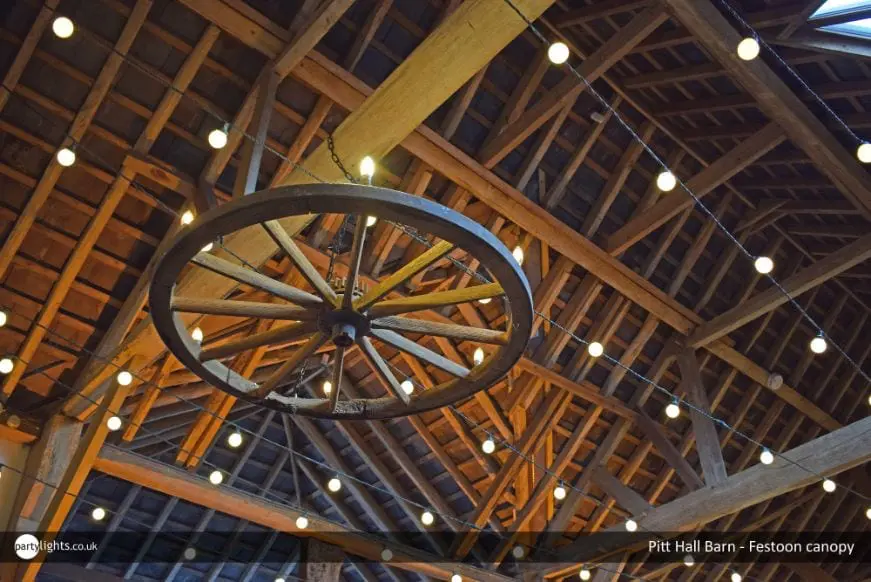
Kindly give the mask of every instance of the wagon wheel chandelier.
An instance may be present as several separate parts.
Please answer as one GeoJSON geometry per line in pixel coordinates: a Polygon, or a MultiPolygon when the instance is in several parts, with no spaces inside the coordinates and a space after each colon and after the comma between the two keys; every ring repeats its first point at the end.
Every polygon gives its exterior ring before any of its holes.
{"type": "Polygon", "coordinates": [[[334,184],[308,184],[263,190],[209,210],[175,237],[159,260],[150,288],[150,311],[156,330],[174,356],[192,372],[210,384],[237,397],[281,411],[335,419],[379,419],[414,414],[457,402],[497,383],[522,356],[532,327],[532,298],[526,278],[510,252],[491,232],[463,215],[427,199],[373,186],[334,184]],[[341,279],[331,278],[331,268],[317,268],[282,225],[284,220],[311,214],[344,214],[353,231],[350,247],[340,258],[348,275],[341,279]],[[255,269],[214,243],[250,227],[263,228],[312,290],[300,289],[255,269]],[[429,246],[416,257],[379,277],[369,277],[363,270],[372,218],[390,222],[402,232],[422,234],[429,246]],[[186,269],[206,269],[271,296],[269,302],[195,297],[193,289],[177,296],[176,282],[186,269]],[[202,343],[189,334],[190,322],[207,314],[273,321],[272,328],[236,339],[202,343]],[[499,299],[504,307],[498,330],[455,324],[448,317],[453,306],[499,299]],[[471,276],[467,286],[428,292],[408,282],[421,279],[428,269],[455,270],[454,282],[462,279],[456,266],[465,260],[489,282],[481,283],[471,276]],[[360,350],[356,357],[366,360],[381,382],[365,394],[343,394],[344,363],[352,350],[360,350]],[[239,373],[232,362],[253,349],[291,349],[258,382],[239,373]],[[319,355],[331,358],[330,394],[288,388],[304,374],[309,360],[319,355]],[[432,387],[411,392],[397,377],[399,370],[384,354],[399,355],[431,370],[432,387]],[[443,346],[446,339],[458,343],[461,349],[433,350],[428,345],[443,346]],[[462,353],[472,351],[485,358],[474,357],[471,366],[462,353]]]}

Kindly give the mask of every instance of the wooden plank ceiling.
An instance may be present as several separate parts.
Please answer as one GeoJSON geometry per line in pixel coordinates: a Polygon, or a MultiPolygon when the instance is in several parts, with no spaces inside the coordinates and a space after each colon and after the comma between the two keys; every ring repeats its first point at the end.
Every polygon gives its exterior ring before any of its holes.
{"type": "MultiPolygon", "coordinates": [[[[855,159],[851,138],[772,58],[741,62],[732,48],[741,33],[712,0],[521,1],[548,36],[568,42],[580,71],[750,252],[774,259],[774,275],[853,361],[832,349],[816,357],[806,347],[816,331],[684,192],[661,193],[654,184],[660,167],[587,88],[548,61],[540,43],[502,2],[477,0],[245,0],[17,0],[0,9],[0,237],[0,304],[10,319],[0,331],[0,351],[19,358],[3,385],[4,405],[34,434],[56,413],[87,421],[115,375],[107,357],[154,383],[133,387],[121,413],[134,419],[122,432],[90,439],[84,454],[96,471],[61,482],[82,499],[68,510],[67,526],[84,523],[94,503],[110,510],[112,523],[193,530],[256,523],[271,531],[254,567],[233,565],[229,548],[205,570],[168,554],[159,569],[145,547],[105,572],[138,579],[271,579],[300,570],[284,534],[297,513],[268,516],[267,501],[299,500],[311,513],[358,530],[421,533],[423,550],[497,563],[511,576],[510,550],[531,532],[561,532],[559,544],[648,513],[672,528],[705,527],[711,530],[866,528],[865,507],[842,487],[832,496],[797,478],[773,492],[754,491],[752,507],[729,498],[691,523],[680,518],[712,485],[731,490],[750,479],[760,451],[742,433],[778,452],[800,447],[868,416],[868,383],[859,371],[871,350],[868,173],[855,159]],[[443,203],[485,225],[508,245],[521,245],[537,309],[559,324],[538,320],[526,355],[506,380],[453,408],[385,422],[337,423],[278,416],[215,391],[166,356],[143,308],[154,249],[177,230],[177,213],[226,201],[234,190],[308,181],[293,162],[328,180],[342,179],[324,145],[332,131],[349,168],[365,154],[376,155],[384,184],[443,203]],[[666,419],[667,397],[622,367],[594,357],[559,327],[603,344],[608,354],[729,424],[727,429],[698,414],[666,419]],[[206,137],[219,123],[211,112],[266,139],[259,174],[244,171],[256,153],[237,131],[217,153],[206,137]],[[460,52],[431,33],[453,15],[456,23],[498,13],[493,35],[466,30],[460,52]],[[239,491],[192,498],[188,475],[155,462],[179,464],[205,476],[217,465],[229,476],[222,486],[239,491]],[[401,115],[375,91],[392,73],[409,106],[401,115]],[[64,41],[49,32],[54,9],[75,19],[76,34],[64,41]],[[225,417],[251,431],[240,449],[227,446],[225,417]],[[64,169],[53,159],[56,149],[81,141],[77,164],[64,169]],[[496,548],[478,548],[468,523],[500,533],[496,548]],[[512,445],[536,465],[502,446],[490,456],[480,450],[488,432],[512,445]],[[258,88],[277,84],[269,116],[258,104],[258,88]],[[355,476],[336,494],[325,487],[334,470],[355,476]],[[421,506],[438,514],[432,529],[420,525],[421,506]],[[234,513],[235,495],[251,497],[249,509],[234,513]],[[559,481],[573,486],[563,501],[552,496],[559,481]],[[301,453],[295,477],[288,447],[301,453]],[[784,380],[778,391],[768,389],[775,374],[784,380]],[[416,50],[426,38],[438,50],[416,50]]],[[[807,1],[746,0],[741,13],[856,133],[871,128],[871,71],[867,60],[789,39],[809,12],[807,1]]],[[[754,580],[845,580],[865,574],[857,565],[713,564],[662,566],[637,555],[612,564],[627,579],[717,580],[735,570],[754,580]]],[[[362,274],[376,279],[422,252],[418,244],[379,222],[362,274]]],[[[449,567],[419,566],[346,563],[342,575],[353,580],[447,578],[449,567]]],[[[320,269],[339,224],[332,216],[291,224],[305,255],[320,269]]],[[[306,278],[256,239],[227,242],[271,275],[304,287],[306,278]]],[[[200,324],[208,341],[221,341],[262,329],[251,322],[209,315],[200,324]]],[[[458,324],[499,325],[496,305],[468,305],[446,314],[458,324]]],[[[838,480],[871,495],[863,456],[821,467],[845,472],[838,480]]],[[[381,380],[358,356],[349,358],[347,390],[366,393],[381,380]]],[[[328,533],[319,537],[363,558],[379,560],[378,546],[328,533]]],[[[259,350],[244,366],[253,375],[273,368],[288,352],[259,350]]],[[[444,341],[437,349],[470,358],[474,345],[444,341]]],[[[395,356],[425,386],[434,371],[395,356]]],[[[196,276],[183,284],[223,295],[212,279],[196,276]]],[[[422,284],[438,288],[469,282],[431,275],[422,284]]],[[[469,570],[469,579],[504,579],[499,573],[469,570]]],[[[552,578],[577,574],[574,566],[545,572],[552,578]]],[[[0,438],[30,439],[4,426],[0,438]]]]}

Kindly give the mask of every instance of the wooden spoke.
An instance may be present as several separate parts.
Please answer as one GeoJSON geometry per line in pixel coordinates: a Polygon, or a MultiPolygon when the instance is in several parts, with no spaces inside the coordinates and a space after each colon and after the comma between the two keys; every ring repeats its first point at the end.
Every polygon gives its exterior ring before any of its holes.
{"type": "Polygon", "coordinates": [[[343,308],[348,309],[352,308],[354,291],[358,277],[361,260],[366,237],[366,224],[367,218],[361,214],[357,219],[351,253],[351,259],[342,304],[343,308]]]}
{"type": "Polygon", "coordinates": [[[268,221],[262,224],[273,239],[285,253],[299,270],[302,275],[312,286],[322,298],[333,305],[338,306],[338,298],[334,290],[330,287],[328,282],[324,279],[296,244],[291,237],[278,221],[268,221]]]}
{"type": "Polygon", "coordinates": [[[255,271],[239,266],[221,258],[208,253],[199,253],[191,260],[197,265],[242,283],[247,284],[299,305],[319,305],[324,302],[321,298],[271,278],[255,271]]]}
{"type": "Polygon", "coordinates": [[[213,315],[223,315],[254,318],[276,319],[296,321],[312,321],[317,319],[320,310],[303,308],[291,305],[215,299],[202,299],[182,297],[174,297],[172,301],[172,311],[213,315]]]}
{"type": "Polygon", "coordinates": [[[336,349],[333,365],[332,384],[332,391],[330,394],[330,402],[332,411],[336,410],[342,383],[344,359],[346,348],[341,346],[337,346],[336,349]]]}
{"type": "Polygon", "coordinates": [[[308,336],[317,331],[317,321],[306,321],[299,323],[286,325],[250,335],[246,337],[204,350],[199,355],[199,361],[205,361],[212,360],[234,355],[246,350],[265,345],[294,340],[308,336]]]}
{"type": "Polygon", "coordinates": [[[373,328],[408,332],[448,338],[459,340],[467,340],[485,344],[504,345],[508,343],[508,334],[500,331],[468,326],[435,322],[423,320],[392,316],[373,320],[371,324],[373,328]]]}
{"type": "Polygon", "coordinates": [[[315,352],[329,339],[327,335],[321,332],[317,332],[303,345],[293,353],[291,357],[287,360],[256,390],[251,393],[256,397],[264,397],[274,390],[299,364],[315,352]]]}
{"type": "Polygon", "coordinates": [[[441,241],[379,283],[361,298],[354,302],[354,308],[358,310],[364,310],[393,290],[452,250],[455,245],[446,241],[441,241]]]}
{"type": "Polygon", "coordinates": [[[502,295],[504,292],[499,283],[488,283],[490,284],[479,285],[446,291],[383,301],[372,306],[369,312],[372,317],[377,318],[411,312],[438,308],[448,305],[459,304],[502,295]]]}
{"type": "Polygon", "coordinates": [[[387,330],[378,330],[372,329],[372,335],[382,341],[427,363],[452,375],[460,378],[464,378],[468,376],[470,372],[467,368],[397,333],[387,330]]]}
{"type": "Polygon", "coordinates": [[[362,337],[359,342],[360,350],[370,363],[378,376],[382,379],[389,391],[397,398],[407,405],[410,403],[410,396],[403,391],[399,383],[385,361],[378,353],[368,337],[362,337]]]}

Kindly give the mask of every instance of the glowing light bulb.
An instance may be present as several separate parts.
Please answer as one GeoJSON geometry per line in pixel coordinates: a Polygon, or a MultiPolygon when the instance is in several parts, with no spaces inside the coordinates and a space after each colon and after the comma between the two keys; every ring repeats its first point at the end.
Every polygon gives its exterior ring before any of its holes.
{"type": "Polygon", "coordinates": [[[4,327],[7,322],[7,315],[4,311],[0,310],[0,327],[4,327]]]}
{"type": "Polygon", "coordinates": [[[580,570],[579,574],[579,578],[582,580],[587,581],[591,579],[591,572],[585,567],[584,567],[580,570]]]}
{"type": "Polygon", "coordinates": [[[828,493],[831,493],[835,491],[836,487],[836,486],[835,482],[830,479],[825,479],[823,482],[822,486],[824,490],[828,493]]]}
{"type": "Polygon", "coordinates": [[[375,164],[374,160],[370,156],[366,156],[361,160],[360,165],[360,174],[365,177],[371,180],[374,175],[375,171],[375,164]]]}
{"type": "Polygon", "coordinates": [[[215,469],[209,476],[209,481],[214,485],[220,485],[223,481],[223,475],[221,471],[215,469]]]}
{"type": "Polygon", "coordinates": [[[667,192],[672,190],[676,187],[677,183],[675,175],[671,172],[667,170],[663,170],[663,171],[659,173],[656,179],[656,183],[658,188],[663,191],[667,192]]]}
{"type": "Polygon", "coordinates": [[[180,218],[181,225],[189,225],[193,222],[195,217],[194,213],[190,210],[186,210],[180,218]]]}
{"type": "Polygon", "coordinates": [[[484,350],[480,347],[478,347],[473,354],[473,361],[475,365],[480,365],[483,361],[485,357],[484,350]]]}
{"type": "Polygon", "coordinates": [[[871,520],[871,506],[869,506],[865,513],[867,519],[871,520]]]}
{"type": "Polygon", "coordinates": [[[856,151],[856,155],[860,162],[865,163],[871,163],[871,143],[866,142],[859,145],[856,151]]]}
{"type": "Polygon", "coordinates": [[[299,516],[296,520],[296,527],[299,529],[305,529],[309,526],[309,521],[307,517],[303,516],[299,516]]]}
{"type": "Polygon", "coordinates": [[[124,370],[117,374],[116,379],[119,384],[123,386],[127,386],[131,384],[133,380],[132,374],[128,371],[124,370]]]}
{"type": "Polygon", "coordinates": [[[413,393],[414,389],[414,383],[409,379],[405,379],[400,385],[400,386],[404,393],[409,395],[413,393]]]}
{"type": "Polygon", "coordinates": [[[478,303],[483,304],[488,304],[491,302],[492,298],[488,298],[490,297],[486,298],[485,298],[478,300],[478,303]]]}
{"type": "Polygon", "coordinates": [[[451,576],[450,582],[462,582],[462,577],[460,574],[456,574],[456,573],[451,576]]]}
{"type": "Polygon", "coordinates": [[[737,46],[737,53],[740,59],[746,61],[750,61],[756,58],[759,54],[760,50],[760,46],[757,40],[751,37],[746,37],[737,46]]]}
{"type": "Polygon", "coordinates": [[[65,39],[70,38],[76,29],[72,20],[65,16],[60,16],[55,18],[52,24],[52,31],[58,38],[65,39]]]}
{"type": "Polygon", "coordinates": [[[827,348],[827,343],[825,339],[822,335],[818,335],[811,340],[809,346],[812,352],[817,354],[821,354],[825,352],[827,348]]]}
{"type": "Polygon", "coordinates": [[[628,519],[625,523],[625,527],[627,531],[632,532],[638,531],[637,530],[638,526],[637,522],[631,519],[628,519]]]}
{"type": "Polygon", "coordinates": [[[14,366],[12,359],[8,358],[2,358],[0,361],[0,373],[5,374],[9,374],[13,370],[14,366]]]}
{"type": "Polygon", "coordinates": [[[667,417],[673,419],[677,419],[680,415],[680,407],[677,401],[673,401],[666,406],[665,412],[667,417]]]}
{"type": "Polygon", "coordinates": [[[328,482],[327,486],[329,490],[334,493],[341,490],[342,484],[339,478],[333,476],[328,482]]]}
{"type": "Polygon", "coordinates": [[[421,521],[424,525],[428,526],[434,524],[434,515],[429,511],[424,511],[421,516],[421,521]]]}
{"type": "Polygon", "coordinates": [[[514,558],[519,559],[523,558],[525,554],[525,548],[522,546],[515,546],[512,550],[512,554],[514,558]]]}
{"type": "Polygon", "coordinates": [[[567,493],[566,488],[562,485],[557,485],[554,489],[553,494],[555,499],[560,500],[565,499],[567,493]]]}
{"type": "Polygon", "coordinates": [[[757,272],[761,274],[768,274],[773,270],[774,264],[772,259],[765,256],[761,256],[756,258],[754,262],[754,266],[757,272]]]}
{"type": "Polygon", "coordinates": [[[731,581],[732,582],[742,582],[743,578],[742,575],[737,572],[733,572],[730,577],[731,581]]]}
{"type": "Polygon", "coordinates": [[[325,395],[329,395],[332,391],[332,385],[331,381],[327,380],[325,380],[322,385],[322,389],[325,395]]]}
{"type": "Polygon", "coordinates": [[[192,330],[191,334],[191,338],[196,342],[202,342],[204,338],[204,334],[201,328],[197,327],[192,330]]]}
{"type": "Polygon", "coordinates": [[[122,427],[122,420],[117,416],[111,416],[106,420],[107,427],[110,431],[114,432],[118,430],[122,427]]]}
{"type": "Polygon", "coordinates": [[[92,519],[96,521],[102,521],[106,516],[106,510],[101,507],[97,507],[92,510],[91,515],[92,519]]]}
{"type": "Polygon", "coordinates": [[[519,246],[515,246],[512,252],[512,257],[516,260],[518,264],[522,265],[524,258],[524,253],[523,249],[519,246]]]}
{"type": "Polygon", "coordinates": [[[774,455],[769,449],[765,448],[760,454],[760,462],[765,465],[769,465],[773,463],[774,459],[774,455]]]}
{"type": "Polygon", "coordinates": [[[557,65],[564,64],[568,59],[570,55],[570,50],[566,44],[558,41],[551,44],[549,47],[547,52],[548,58],[552,63],[557,65]]]}
{"type": "Polygon", "coordinates": [[[394,556],[393,552],[388,548],[384,548],[381,553],[382,562],[383,561],[387,562],[391,560],[394,556]]]}
{"type": "Polygon", "coordinates": [[[688,555],[684,556],[683,563],[688,567],[692,567],[695,563],[695,561],[692,555],[686,554],[688,555]]]}
{"type": "Polygon", "coordinates": [[[231,448],[237,448],[241,445],[243,441],[243,437],[241,433],[237,432],[234,432],[229,435],[227,440],[228,444],[231,448]]]}
{"type": "Polygon", "coordinates": [[[286,582],[286,579],[282,578],[283,577],[279,577],[275,579],[274,582],[286,582]]]}
{"type": "Polygon", "coordinates": [[[487,438],[482,444],[482,451],[487,454],[492,454],[495,450],[495,442],[491,438],[487,438]]]}
{"type": "Polygon", "coordinates": [[[208,135],[208,142],[210,146],[214,149],[221,149],[227,145],[228,140],[228,136],[226,130],[220,128],[216,128],[211,131],[208,135]]]}
{"type": "Polygon", "coordinates": [[[377,223],[377,217],[373,216],[367,216],[366,219],[366,227],[369,228],[373,226],[377,223]]]}
{"type": "Polygon", "coordinates": [[[601,356],[604,352],[604,346],[599,342],[595,341],[588,344],[587,350],[590,356],[597,357],[601,356]]]}
{"type": "Polygon", "coordinates": [[[183,557],[187,560],[193,560],[196,556],[196,550],[190,547],[185,549],[183,553],[183,557]]]}
{"type": "Polygon", "coordinates": [[[214,247],[214,244],[210,242],[201,249],[201,252],[207,252],[211,251],[214,247]]]}
{"type": "Polygon", "coordinates": [[[71,166],[75,163],[76,159],[76,155],[73,149],[66,147],[59,149],[56,155],[57,162],[63,167],[67,167],[71,166]]]}

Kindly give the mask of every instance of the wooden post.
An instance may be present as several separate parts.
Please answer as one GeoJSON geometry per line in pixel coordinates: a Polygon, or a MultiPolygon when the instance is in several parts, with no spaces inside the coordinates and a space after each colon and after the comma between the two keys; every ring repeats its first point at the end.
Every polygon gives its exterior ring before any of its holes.
{"type": "Polygon", "coordinates": [[[324,543],[316,539],[310,538],[305,541],[305,547],[303,553],[303,559],[302,580],[316,582],[339,582],[345,554],[339,547],[324,543]]]}

